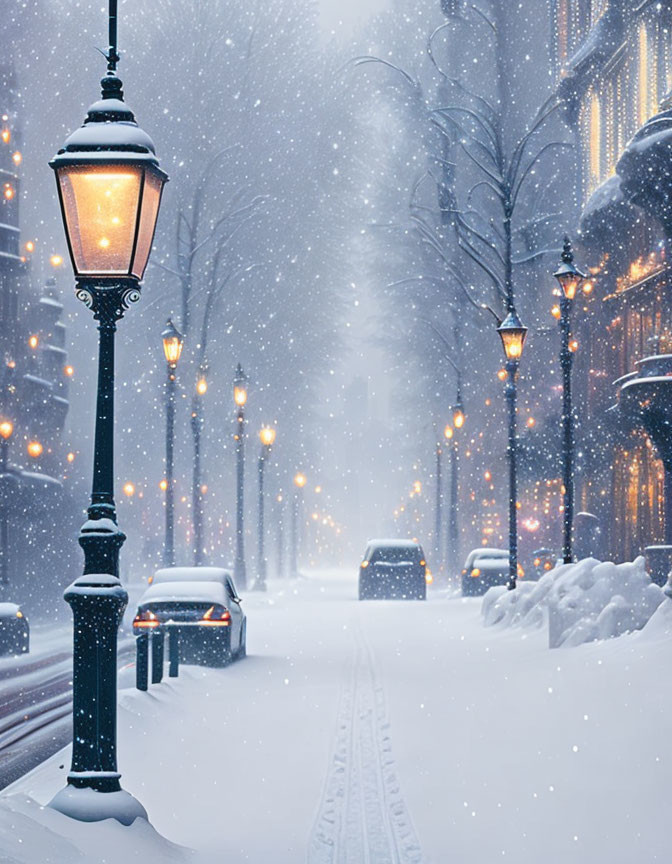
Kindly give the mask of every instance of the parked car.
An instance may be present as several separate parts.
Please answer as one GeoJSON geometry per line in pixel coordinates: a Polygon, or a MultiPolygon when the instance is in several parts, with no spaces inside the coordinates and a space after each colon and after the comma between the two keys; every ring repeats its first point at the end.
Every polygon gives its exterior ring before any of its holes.
{"type": "MultiPolygon", "coordinates": [[[[508,580],[509,566],[509,551],[485,547],[472,550],[465,561],[461,576],[461,587],[463,596],[476,596],[484,594],[492,586],[506,584],[508,580]]],[[[522,571],[519,567],[519,576],[522,571]]]]}
{"type": "Polygon", "coordinates": [[[151,583],[140,599],[133,623],[134,632],[151,631],[161,628],[165,631],[176,626],[179,632],[180,661],[198,665],[221,666],[246,655],[246,617],[229,571],[214,567],[177,567],[158,570],[151,579],[151,583]]]}
{"type": "Polygon", "coordinates": [[[0,656],[14,655],[29,652],[30,633],[28,620],[18,604],[3,601],[0,605],[0,656]]]}
{"type": "Polygon", "coordinates": [[[426,599],[427,573],[426,561],[421,546],[415,541],[391,539],[369,541],[359,572],[359,599],[426,599]]]}
{"type": "Polygon", "coordinates": [[[544,548],[533,551],[533,566],[528,577],[536,581],[547,572],[551,570],[556,566],[557,556],[551,549],[544,548]]]}

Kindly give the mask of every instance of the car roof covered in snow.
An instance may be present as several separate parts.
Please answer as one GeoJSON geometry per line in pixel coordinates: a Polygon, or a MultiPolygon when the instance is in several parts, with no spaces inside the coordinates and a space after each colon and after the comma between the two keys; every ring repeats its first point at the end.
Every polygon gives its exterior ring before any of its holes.
{"type": "Polygon", "coordinates": [[[385,548],[419,548],[420,544],[416,541],[405,539],[372,539],[368,541],[368,547],[385,548]]]}
{"type": "Polygon", "coordinates": [[[177,582],[222,582],[227,578],[231,578],[231,572],[223,568],[213,567],[170,567],[160,569],[155,572],[153,578],[153,584],[177,582]]]}
{"type": "Polygon", "coordinates": [[[172,582],[155,583],[148,587],[138,602],[139,606],[154,602],[201,602],[215,604],[227,605],[227,597],[221,582],[215,581],[187,581],[183,582],[171,581],[172,582]]]}
{"type": "Polygon", "coordinates": [[[12,618],[16,617],[20,609],[19,605],[14,603],[8,602],[0,602],[0,618],[12,618]]]}

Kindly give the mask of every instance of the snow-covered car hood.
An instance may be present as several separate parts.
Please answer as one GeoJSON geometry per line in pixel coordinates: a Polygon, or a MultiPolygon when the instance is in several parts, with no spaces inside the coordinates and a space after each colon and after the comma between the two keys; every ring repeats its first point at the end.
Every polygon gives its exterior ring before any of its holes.
{"type": "Polygon", "coordinates": [[[507,558],[481,559],[476,558],[472,565],[472,569],[479,568],[481,571],[486,570],[504,570],[508,569],[509,563],[507,558]]]}
{"type": "Polygon", "coordinates": [[[189,602],[217,604],[227,606],[226,594],[221,583],[217,582],[169,582],[150,585],[138,602],[138,607],[150,603],[189,602]]]}

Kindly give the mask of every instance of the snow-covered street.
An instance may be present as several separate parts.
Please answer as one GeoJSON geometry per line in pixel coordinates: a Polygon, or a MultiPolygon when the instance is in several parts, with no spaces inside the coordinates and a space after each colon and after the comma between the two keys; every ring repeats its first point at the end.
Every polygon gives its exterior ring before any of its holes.
{"type": "MultiPolygon", "coordinates": [[[[273,583],[267,596],[247,594],[249,658],[224,670],[182,668],[180,679],[152,686],[147,694],[125,689],[120,696],[120,762],[124,786],[145,804],[153,827],[168,840],[201,853],[206,861],[330,864],[401,862],[489,864],[503,858],[521,863],[667,861],[664,794],[672,749],[664,724],[672,706],[664,672],[668,643],[639,634],[569,649],[548,650],[546,632],[503,631],[481,626],[480,602],[432,594],[427,602],[357,602],[353,573],[315,573],[296,583],[273,583]]],[[[45,804],[63,784],[69,760],[63,751],[6,791],[0,815],[2,830],[16,824],[14,848],[2,847],[14,862],[38,860],[21,856],[20,834],[26,803],[6,795],[28,795],[45,804]]],[[[87,850],[87,863],[123,861],[105,844],[87,850]]],[[[161,845],[140,843],[133,827],[136,853],[156,849],[157,861],[167,854],[161,845]]],[[[110,835],[129,836],[129,830],[116,825],[110,835]]],[[[49,813],[56,826],[68,819],[49,813]]],[[[90,838],[96,826],[81,826],[90,838]]]]}

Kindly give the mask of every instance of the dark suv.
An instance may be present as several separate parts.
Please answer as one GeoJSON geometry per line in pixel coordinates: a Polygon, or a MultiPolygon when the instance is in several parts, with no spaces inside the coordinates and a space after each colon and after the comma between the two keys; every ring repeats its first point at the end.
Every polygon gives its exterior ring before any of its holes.
{"type": "Polygon", "coordinates": [[[426,563],[421,546],[416,541],[400,540],[371,540],[368,545],[359,571],[359,599],[426,599],[426,563]]]}

